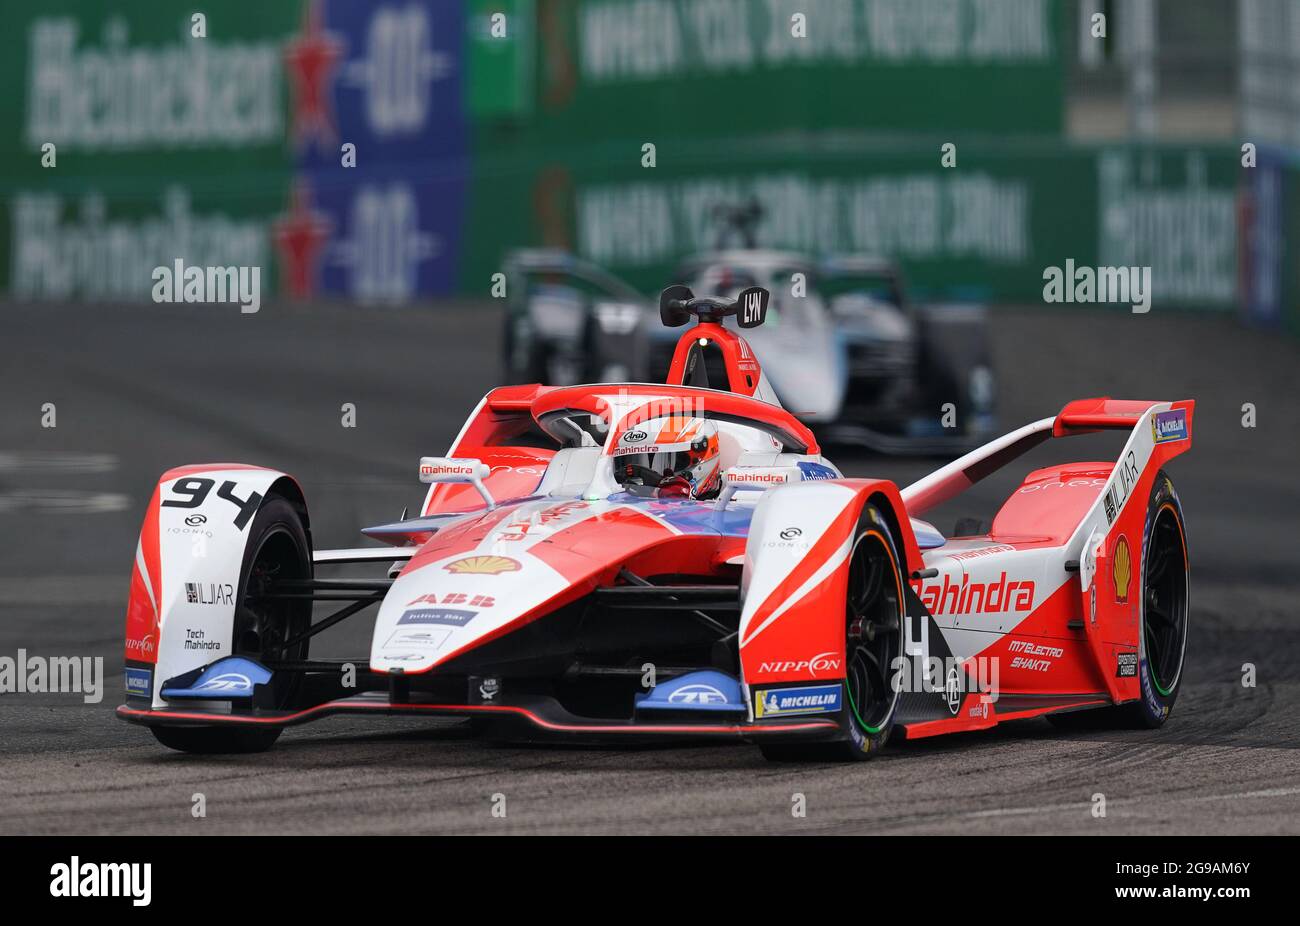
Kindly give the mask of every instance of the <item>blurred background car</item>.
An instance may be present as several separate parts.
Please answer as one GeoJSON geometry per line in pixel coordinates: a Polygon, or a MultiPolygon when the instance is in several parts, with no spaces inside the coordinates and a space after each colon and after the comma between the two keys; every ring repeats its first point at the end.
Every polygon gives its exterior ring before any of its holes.
{"type": "MultiPolygon", "coordinates": [[[[822,259],[752,247],[707,252],[687,258],[671,278],[698,293],[733,298],[746,287],[761,286],[773,293],[766,324],[746,335],[783,405],[817,428],[824,440],[855,444],[882,452],[938,454],[960,452],[984,441],[996,430],[995,387],[983,307],[971,305],[914,306],[908,298],[899,267],[888,259],[849,255],[822,259]],[[944,403],[949,403],[951,423],[943,421],[944,403]]],[[[656,297],[644,296],[600,268],[560,251],[524,250],[510,253],[504,262],[510,295],[504,322],[503,357],[507,382],[565,385],[581,382],[655,382],[663,379],[670,365],[677,333],[661,324],[656,297]]],[[[709,369],[709,382],[726,382],[721,369],[709,369]]]]}

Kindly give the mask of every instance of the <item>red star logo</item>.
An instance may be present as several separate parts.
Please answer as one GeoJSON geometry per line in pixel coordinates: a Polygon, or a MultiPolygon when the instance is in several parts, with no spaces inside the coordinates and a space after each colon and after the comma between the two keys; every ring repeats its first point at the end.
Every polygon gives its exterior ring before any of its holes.
{"type": "Polygon", "coordinates": [[[281,270],[281,290],[295,300],[307,299],[315,293],[316,276],[321,250],[330,237],[332,224],[328,216],[312,209],[311,189],[305,181],[298,181],[292,190],[288,212],[276,219],[273,235],[281,270]]]}
{"type": "Polygon", "coordinates": [[[323,0],[310,0],[305,10],[301,33],[289,40],[284,51],[284,60],[290,80],[293,99],[293,135],[299,143],[314,139],[325,145],[336,138],[331,100],[328,91],[332,84],[334,73],[343,54],[343,43],[336,33],[326,31],[323,22],[323,0]]]}

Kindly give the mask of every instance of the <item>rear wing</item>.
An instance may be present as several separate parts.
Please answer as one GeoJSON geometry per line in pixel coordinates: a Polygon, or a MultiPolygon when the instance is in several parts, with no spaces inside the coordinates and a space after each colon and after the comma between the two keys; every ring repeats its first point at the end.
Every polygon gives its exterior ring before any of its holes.
{"type": "MultiPolygon", "coordinates": [[[[1056,417],[1041,419],[987,443],[904,488],[900,493],[910,515],[918,516],[967,490],[973,485],[1053,437],[1064,437],[1106,430],[1129,430],[1133,432],[1119,459],[1111,480],[1137,477],[1154,459],[1158,466],[1190,448],[1194,401],[1162,402],[1134,400],[1118,400],[1105,397],[1079,400],[1067,404],[1056,417]]],[[[1108,485],[1106,495],[1113,504],[1112,485],[1108,485]]]]}

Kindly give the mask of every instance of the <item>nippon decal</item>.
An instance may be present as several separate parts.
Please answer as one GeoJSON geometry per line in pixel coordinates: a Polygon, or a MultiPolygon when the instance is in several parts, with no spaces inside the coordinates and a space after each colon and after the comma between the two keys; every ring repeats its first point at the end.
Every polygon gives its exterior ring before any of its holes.
{"type": "Polygon", "coordinates": [[[807,672],[815,678],[823,674],[834,674],[840,671],[842,664],[840,655],[832,651],[828,651],[803,660],[770,661],[761,663],[759,667],[759,674],[772,674],[796,672],[807,672]]]}
{"type": "Polygon", "coordinates": [[[1137,482],[1139,473],[1134,450],[1130,450],[1117,466],[1111,478],[1111,485],[1105,494],[1103,503],[1108,525],[1112,525],[1137,482]]]}
{"type": "Polygon", "coordinates": [[[405,611],[398,620],[397,624],[440,625],[458,627],[462,627],[469,623],[476,615],[476,611],[445,608],[419,608],[405,611]]]}
{"type": "Polygon", "coordinates": [[[1186,409],[1177,409],[1158,413],[1152,417],[1152,432],[1154,443],[1160,443],[1187,439],[1186,409]]]}
{"type": "Polygon", "coordinates": [[[141,639],[129,638],[125,641],[125,648],[127,652],[137,654],[142,657],[150,657],[156,652],[156,642],[152,633],[141,639]]]}
{"type": "Polygon", "coordinates": [[[1116,543],[1112,557],[1112,577],[1116,603],[1127,605],[1132,576],[1132,567],[1130,549],[1127,539],[1122,533],[1116,543]]]}
{"type": "Polygon", "coordinates": [[[476,555],[455,560],[442,566],[446,571],[456,574],[498,575],[503,573],[519,571],[522,567],[517,560],[507,557],[495,555],[476,555]]]}
{"type": "Polygon", "coordinates": [[[441,594],[431,593],[418,596],[407,604],[408,609],[420,604],[439,605],[467,605],[473,608],[489,608],[495,606],[495,597],[487,595],[472,595],[465,593],[447,593],[441,594]]]}
{"type": "Polygon", "coordinates": [[[1063,656],[1063,648],[1033,643],[1021,640],[1013,640],[1008,645],[1008,652],[1018,654],[1011,660],[1011,668],[1031,671],[1046,672],[1051,668],[1055,660],[1063,656]]]}
{"type": "Polygon", "coordinates": [[[841,710],[841,685],[831,685],[759,690],[755,692],[755,714],[757,718],[779,716],[817,714],[837,712],[841,710]]]}
{"type": "Polygon", "coordinates": [[[1136,651],[1130,652],[1121,652],[1116,654],[1116,677],[1122,678],[1127,677],[1136,677],[1138,662],[1138,655],[1136,651]]]}
{"type": "Polygon", "coordinates": [[[913,580],[911,584],[929,612],[934,615],[998,614],[1013,611],[1023,613],[1032,611],[1035,598],[1035,583],[1031,580],[1009,580],[1004,570],[996,581],[987,583],[972,583],[965,574],[960,583],[955,582],[945,573],[942,585],[935,583],[924,585],[918,580],[913,580]]]}

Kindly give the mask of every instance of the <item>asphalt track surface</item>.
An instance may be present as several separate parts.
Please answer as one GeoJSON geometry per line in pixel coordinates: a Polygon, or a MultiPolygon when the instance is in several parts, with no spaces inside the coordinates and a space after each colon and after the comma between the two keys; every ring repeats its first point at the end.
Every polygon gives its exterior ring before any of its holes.
{"type": "MultiPolygon", "coordinates": [[[[1059,732],[1041,720],[1015,722],[981,733],[896,744],[865,765],[773,765],[744,745],[587,749],[485,744],[456,722],[338,717],[289,730],[269,754],[196,758],[162,749],[145,730],[114,719],[121,692],[122,614],[140,515],[159,472],[178,463],[220,460],[265,463],[296,474],[307,490],[318,547],[356,545],[359,526],[390,520],[422,498],[414,468],[419,455],[443,452],[467,412],[497,376],[495,308],[458,304],[405,310],[267,306],[251,317],[224,309],[9,306],[0,338],[0,654],[103,656],[106,677],[102,702],[86,705],[79,694],[0,694],[0,833],[906,833],[1221,834],[1300,833],[1300,629],[1296,608],[1300,345],[1216,318],[1174,313],[1002,311],[993,320],[1006,427],[1052,414],[1068,399],[1093,395],[1198,400],[1194,448],[1170,467],[1187,515],[1193,566],[1193,601],[1185,683],[1172,718],[1160,732],[1059,732]],[[342,428],[340,406],[355,402],[358,427],[342,428]],[[42,404],[55,403],[57,428],[41,428],[42,404]],[[1242,428],[1242,404],[1257,408],[1258,427],[1242,428]],[[493,794],[506,795],[506,818],[491,816],[493,794]],[[1256,666],[1257,686],[1241,685],[1243,663],[1256,666]],[[195,793],[206,796],[206,818],[190,815],[195,793]],[[806,817],[790,813],[794,794],[805,795],[806,817]],[[1106,817],[1092,814],[1096,794],[1106,795],[1106,817]]],[[[885,459],[844,450],[833,456],[852,474],[888,476],[904,484],[940,461],[885,459]]],[[[983,484],[935,521],[946,530],[958,515],[989,516],[1027,467],[983,484]]],[[[1056,442],[1028,461],[1114,458],[1115,445],[1056,442]]],[[[341,628],[318,654],[353,655],[368,652],[369,624],[360,620],[341,628]]]]}

